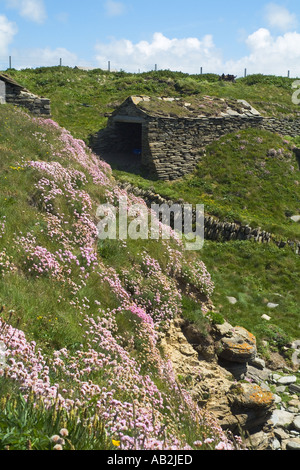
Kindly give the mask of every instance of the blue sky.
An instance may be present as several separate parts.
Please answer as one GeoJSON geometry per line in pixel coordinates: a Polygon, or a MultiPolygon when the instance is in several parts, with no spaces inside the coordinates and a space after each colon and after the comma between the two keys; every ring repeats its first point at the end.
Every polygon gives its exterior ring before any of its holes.
{"type": "Polygon", "coordinates": [[[112,70],[124,70],[134,72],[151,70],[156,66],[161,69],[179,70],[189,73],[199,73],[201,66],[204,72],[243,74],[246,67],[248,73],[266,73],[286,75],[289,69],[292,77],[300,76],[300,0],[280,0],[272,2],[260,0],[248,2],[236,0],[89,0],[0,0],[0,70],[8,68],[8,57],[12,56],[12,65],[17,68],[58,65],[61,57],[63,65],[107,68],[109,60],[112,70]]]}

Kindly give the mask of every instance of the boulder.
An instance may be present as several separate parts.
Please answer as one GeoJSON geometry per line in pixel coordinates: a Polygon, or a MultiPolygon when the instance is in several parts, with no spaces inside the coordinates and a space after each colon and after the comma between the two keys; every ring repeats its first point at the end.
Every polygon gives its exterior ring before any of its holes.
{"type": "Polygon", "coordinates": [[[232,415],[235,416],[243,430],[250,432],[267,422],[271,416],[275,406],[275,399],[273,394],[269,391],[262,389],[259,385],[246,383],[236,382],[238,383],[232,385],[227,396],[229,402],[230,402],[232,415]]]}
{"type": "Polygon", "coordinates": [[[290,439],[286,444],[286,449],[289,450],[300,450],[300,439],[298,438],[294,438],[296,439],[290,439]]]}
{"type": "Polygon", "coordinates": [[[237,407],[236,406],[249,409],[257,409],[259,408],[267,410],[272,410],[274,406],[275,402],[275,398],[273,394],[269,391],[264,389],[256,384],[248,383],[244,383],[240,382],[242,383],[233,384],[229,391],[228,397],[233,407],[237,407]]]}
{"type": "Polygon", "coordinates": [[[235,305],[237,303],[237,299],[234,297],[232,297],[228,296],[227,299],[228,300],[230,304],[235,305]]]}
{"type": "Polygon", "coordinates": [[[263,370],[264,370],[266,365],[265,361],[261,358],[257,356],[256,356],[253,361],[251,361],[250,365],[255,367],[256,368],[263,370]]]}
{"type": "Polygon", "coordinates": [[[248,378],[256,383],[260,384],[262,382],[268,382],[269,378],[270,378],[271,372],[269,369],[265,368],[258,368],[248,364],[247,369],[247,378],[248,378]]]}
{"type": "Polygon", "coordinates": [[[219,343],[220,349],[218,355],[219,357],[228,361],[236,362],[241,363],[245,363],[253,361],[257,355],[256,340],[255,336],[245,329],[246,328],[238,327],[233,328],[231,327],[225,336],[222,337],[219,343]]]}
{"type": "Polygon", "coordinates": [[[264,320],[269,321],[271,320],[271,317],[265,314],[264,314],[260,317],[264,320]]]}

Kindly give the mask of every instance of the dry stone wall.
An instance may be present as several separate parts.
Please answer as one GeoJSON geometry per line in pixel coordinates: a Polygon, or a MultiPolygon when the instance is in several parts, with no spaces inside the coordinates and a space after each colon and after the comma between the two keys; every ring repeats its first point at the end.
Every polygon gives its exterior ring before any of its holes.
{"type": "Polygon", "coordinates": [[[264,118],[261,122],[261,127],[266,130],[285,136],[296,137],[300,135],[300,119],[292,119],[284,118],[280,119],[272,118],[264,118]]]}
{"type": "Polygon", "coordinates": [[[10,103],[17,106],[21,106],[26,108],[35,115],[42,116],[51,116],[51,108],[50,99],[37,96],[26,89],[21,85],[16,82],[10,77],[4,74],[0,74],[0,104],[10,103]]]}
{"type": "Polygon", "coordinates": [[[22,106],[26,108],[31,112],[36,115],[49,116],[51,115],[51,109],[50,100],[47,98],[41,98],[20,87],[16,87],[9,83],[6,83],[6,103],[11,103],[18,106],[22,106]]]}

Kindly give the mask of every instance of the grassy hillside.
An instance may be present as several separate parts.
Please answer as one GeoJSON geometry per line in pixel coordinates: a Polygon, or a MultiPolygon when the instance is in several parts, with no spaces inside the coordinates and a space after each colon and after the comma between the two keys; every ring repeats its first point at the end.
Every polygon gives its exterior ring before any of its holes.
{"type": "MultiPolygon", "coordinates": [[[[70,133],[51,120],[34,119],[21,110],[5,104],[0,110],[0,358],[2,363],[5,355],[5,367],[0,366],[0,448],[45,450],[62,446],[65,450],[127,449],[193,449],[202,441],[202,449],[234,448],[217,424],[193,403],[189,394],[176,382],[170,362],[160,355],[158,335],[175,315],[191,315],[202,324],[209,321],[209,316],[204,318],[214,285],[199,254],[187,252],[175,235],[162,243],[156,240],[98,240],[96,209],[102,203],[116,204],[121,195],[127,197],[116,185],[109,167],[90,152],[83,141],[74,139],[70,133]]],[[[128,206],[141,201],[128,195],[128,206]]]]}
{"type": "Polygon", "coordinates": [[[273,245],[261,245],[254,242],[246,242],[236,241],[224,243],[217,243],[206,241],[201,252],[201,256],[211,274],[215,289],[212,295],[212,300],[218,312],[233,324],[241,324],[255,335],[258,341],[260,351],[267,359],[273,351],[283,351],[284,345],[288,343],[291,339],[300,338],[300,329],[299,306],[300,299],[299,286],[300,264],[299,255],[295,255],[289,248],[280,249],[273,245]],[[229,302],[228,297],[235,297],[237,302],[234,306],[229,302]],[[262,319],[263,314],[272,318],[269,322],[262,319]],[[274,309],[268,307],[269,303],[276,305],[274,309]],[[265,340],[267,345],[262,345],[265,340]]]}
{"type": "MultiPolygon", "coordinates": [[[[223,220],[234,220],[270,231],[280,239],[299,239],[299,223],[292,222],[289,216],[299,214],[299,170],[292,150],[294,142],[269,132],[250,129],[226,136],[208,147],[194,174],[174,182],[149,181],[135,175],[114,171],[114,176],[123,181],[129,181],[138,186],[151,189],[175,200],[181,198],[192,203],[204,202],[206,212],[223,220]]],[[[61,125],[66,127],[76,137],[89,142],[89,136],[106,125],[107,115],[130,94],[139,94],[187,97],[193,95],[196,99],[205,95],[231,99],[246,99],[264,115],[294,118],[299,116],[299,106],[294,105],[291,100],[293,79],[272,76],[254,75],[239,79],[234,83],[218,82],[218,76],[210,74],[192,76],[177,72],[163,71],[140,74],[112,73],[101,70],[85,71],[64,67],[8,71],[14,78],[35,93],[51,98],[53,118],[61,125]]],[[[272,323],[299,338],[299,324],[297,278],[299,274],[299,258],[290,250],[279,250],[274,246],[264,247],[248,242],[243,243],[235,242],[220,244],[206,242],[202,253],[218,288],[214,291],[214,302],[229,320],[238,318],[257,332],[259,339],[269,333],[261,331],[259,319],[261,313],[268,313],[265,299],[288,298],[281,306],[272,312],[272,323]],[[234,306],[228,304],[225,296],[231,293],[241,294],[242,302],[234,306]]],[[[106,249],[107,256],[115,254],[106,249]]]]}
{"type": "Polygon", "coordinates": [[[88,142],[89,136],[105,126],[107,119],[106,114],[110,113],[130,95],[141,94],[152,96],[163,96],[182,97],[208,95],[231,99],[244,99],[248,101],[264,115],[275,116],[295,117],[299,112],[299,107],[292,103],[292,87],[293,79],[279,77],[256,75],[238,79],[236,83],[220,82],[215,74],[191,75],[178,72],[161,71],[138,74],[133,74],[122,72],[110,72],[99,69],[86,71],[64,67],[47,67],[34,69],[9,70],[9,74],[16,80],[34,93],[51,98],[53,118],[62,126],[67,128],[74,137],[82,139],[88,142]]]}

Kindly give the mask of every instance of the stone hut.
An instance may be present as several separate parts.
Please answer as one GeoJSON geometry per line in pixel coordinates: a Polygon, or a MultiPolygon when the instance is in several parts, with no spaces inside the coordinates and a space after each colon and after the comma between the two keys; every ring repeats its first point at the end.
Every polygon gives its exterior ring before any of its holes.
{"type": "Polygon", "coordinates": [[[10,103],[18,106],[22,106],[26,108],[31,112],[36,115],[41,116],[51,116],[51,111],[50,100],[47,98],[39,97],[33,94],[6,74],[0,74],[0,104],[10,103]]]}
{"type": "MultiPolygon", "coordinates": [[[[159,179],[170,180],[177,179],[188,173],[192,172],[201,157],[201,150],[207,145],[225,134],[249,127],[260,126],[263,119],[258,111],[244,100],[228,100],[208,96],[196,97],[191,97],[187,99],[162,97],[152,98],[145,96],[130,96],[109,117],[106,129],[98,133],[92,144],[93,150],[106,159],[106,156],[115,156],[121,168],[140,166],[147,174],[159,179]]],[[[107,161],[111,163],[109,157],[107,161]]]]}

